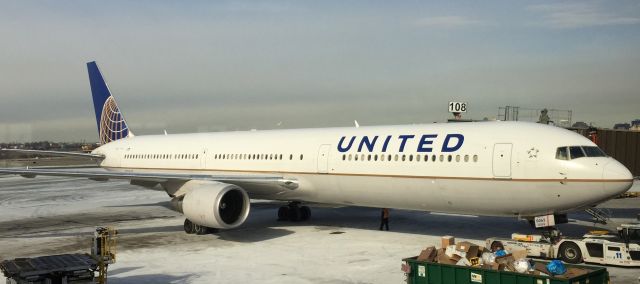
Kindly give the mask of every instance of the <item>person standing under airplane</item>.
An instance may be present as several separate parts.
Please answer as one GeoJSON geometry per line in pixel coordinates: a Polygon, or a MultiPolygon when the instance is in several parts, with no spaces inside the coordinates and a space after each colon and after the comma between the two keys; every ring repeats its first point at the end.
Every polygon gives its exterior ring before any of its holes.
{"type": "Polygon", "coordinates": [[[383,208],[381,214],[381,221],[379,230],[383,231],[383,225],[386,229],[386,231],[389,231],[389,209],[387,208],[383,208]]]}

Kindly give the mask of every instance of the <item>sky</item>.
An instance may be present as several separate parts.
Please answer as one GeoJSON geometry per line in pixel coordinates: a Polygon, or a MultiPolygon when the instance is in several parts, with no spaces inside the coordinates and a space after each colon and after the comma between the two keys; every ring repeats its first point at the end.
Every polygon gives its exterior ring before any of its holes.
{"type": "Polygon", "coordinates": [[[462,117],[474,119],[496,118],[500,106],[572,110],[573,121],[582,121],[603,127],[640,118],[640,1],[241,1],[0,1],[0,142],[47,141],[98,141],[97,133],[85,62],[96,60],[130,127],[136,135],[237,130],[350,126],[357,120],[361,126],[442,122],[451,116],[447,111],[448,101],[468,102],[468,111],[462,117]]]}

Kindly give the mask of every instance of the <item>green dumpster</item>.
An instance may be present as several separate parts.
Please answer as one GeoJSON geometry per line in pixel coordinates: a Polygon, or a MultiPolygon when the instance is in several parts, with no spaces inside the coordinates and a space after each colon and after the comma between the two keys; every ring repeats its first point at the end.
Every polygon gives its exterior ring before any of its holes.
{"type": "MultiPolygon", "coordinates": [[[[416,260],[417,256],[403,259],[408,269],[407,280],[407,284],[605,284],[609,283],[609,276],[606,268],[590,266],[565,264],[566,268],[573,267],[590,270],[590,272],[582,275],[571,278],[562,278],[546,276],[523,274],[515,272],[501,271],[494,270],[477,267],[470,267],[436,263],[416,260]]],[[[548,261],[535,260],[546,265],[548,261]]]]}

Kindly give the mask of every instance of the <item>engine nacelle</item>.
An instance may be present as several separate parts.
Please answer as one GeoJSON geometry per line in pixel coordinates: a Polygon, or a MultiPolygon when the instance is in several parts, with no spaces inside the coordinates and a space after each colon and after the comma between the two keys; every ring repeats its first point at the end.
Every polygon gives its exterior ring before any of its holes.
{"type": "Polygon", "coordinates": [[[196,224],[219,229],[231,229],[239,226],[247,219],[250,209],[250,200],[246,191],[235,185],[218,182],[202,181],[189,181],[182,186],[181,190],[185,190],[186,193],[181,201],[174,200],[174,205],[178,211],[182,212],[188,220],[196,224]]]}

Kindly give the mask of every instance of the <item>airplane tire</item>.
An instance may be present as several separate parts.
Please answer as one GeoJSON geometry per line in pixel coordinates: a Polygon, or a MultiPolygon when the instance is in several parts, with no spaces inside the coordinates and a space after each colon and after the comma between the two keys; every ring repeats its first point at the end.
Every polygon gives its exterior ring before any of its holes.
{"type": "Polygon", "coordinates": [[[301,221],[302,214],[301,209],[301,208],[296,206],[291,206],[293,207],[289,207],[289,211],[288,213],[290,222],[291,221],[296,222],[301,221]]]}
{"type": "Polygon", "coordinates": [[[565,262],[573,264],[577,264],[582,262],[582,256],[581,251],[577,244],[576,244],[572,242],[566,242],[561,245],[559,253],[559,257],[565,262]]]}
{"type": "Polygon", "coordinates": [[[289,207],[285,206],[283,206],[279,208],[278,213],[278,221],[285,221],[289,220],[289,207]]]}
{"type": "Polygon", "coordinates": [[[205,226],[199,225],[195,225],[196,229],[195,228],[195,233],[198,235],[204,235],[209,233],[209,228],[205,226]]]}
{"type": "Polygon", "coordinates": [[[191,220],[185,219],[183,227],[184,227],[184,231],[188,234],[192,234],[196,233],[195,226],[197,226],[190,221],[191,220]]]}
{"type": "Polygon", "coordinates": [[[302,221],[306,221],[310,219],[311,215],[311,209],[307,206],[302,206],[301,208],[300,206],[301,215],[301,219],[302,221]]]}

